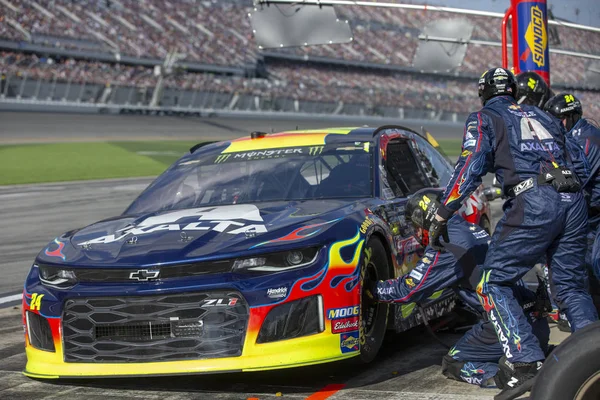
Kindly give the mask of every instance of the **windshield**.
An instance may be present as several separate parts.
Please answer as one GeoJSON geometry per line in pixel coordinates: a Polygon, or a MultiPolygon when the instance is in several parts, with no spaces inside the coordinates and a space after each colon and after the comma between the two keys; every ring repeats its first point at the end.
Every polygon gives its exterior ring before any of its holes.
{"type": "Polygon", "coordinates": [[[283,148],[230,153],[213,152],[197,156],[183,158],[162,175],[134,201],[126,211],[127,214],[133,214],[194,207],[266,202],[271,201],[298,201],[316,199],[330,199],[372,197],[373,190],[371,165],[372,149],[369,142],[351,142],[320,146],[283,148]]]}

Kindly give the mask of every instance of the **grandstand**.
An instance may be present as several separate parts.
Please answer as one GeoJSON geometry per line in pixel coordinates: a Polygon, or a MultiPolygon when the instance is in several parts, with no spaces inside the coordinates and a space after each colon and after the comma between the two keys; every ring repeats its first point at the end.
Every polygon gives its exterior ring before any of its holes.
{"type": "MultiPolygon", "coordinates": [[[[180,53],[183,60],[179,63],[186,71],[165,77],[158,105],[210,109],[268,110],[444,119],[458,119],[478,107],[475,79],[482,70],[502,64],[499,47],[469,44],[463,62],[454,69],[435,75],[422,73],[412,67],[422,27],[435,20],[452,19],[458,23],[465,17],[441,12],[349,6],[335,8],[338,16],[347,19],[353,28],[354,40],[349,43],[259,51],[253,37],[248,14],[253,3],[249,0],[213,1],[207,0],[0,0],[0,66],[2,74],[0,98],[32,99],[86,103],[149,104],[158,79],[153,70],[171,53],[180,53]]],[[[600,95],[595,87],[585,87],[585,74],[591,63],[587,59],[551,53],[552,83],[556,90],[571,88],[582,98],[588,114],[600,113],[600,95]]],[[[600,34],[557,26],[551,36],[553,48],[600,55],[600,34]]],[[[473,39],[500,42],[500,19],[471,15],[468,20],[473,26],[473,39]]]]}

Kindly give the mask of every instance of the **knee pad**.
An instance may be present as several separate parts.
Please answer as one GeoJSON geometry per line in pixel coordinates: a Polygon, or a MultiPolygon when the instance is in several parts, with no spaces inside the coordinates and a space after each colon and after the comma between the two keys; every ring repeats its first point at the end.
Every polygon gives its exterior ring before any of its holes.
{"type": "Polygon", "coordinates": [[[461,377],[461,371],[465,363],[463,361],[457,360],[448,354],[443,357],[442,364],[442,374],[448,378],[454,379],[463,382],[463,380],[461,377]]]}

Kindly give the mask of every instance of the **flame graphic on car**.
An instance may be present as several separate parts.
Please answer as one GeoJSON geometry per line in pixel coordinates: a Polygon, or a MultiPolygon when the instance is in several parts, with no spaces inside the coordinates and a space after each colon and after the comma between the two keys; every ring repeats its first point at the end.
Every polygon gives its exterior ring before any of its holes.
{"type": "Polygon", "coordinates": [[[315,290],[323,281],[328,281],[331,288],[337,288],[342,282],[346,282],[346,290],[350,291],[355,287],[359,280],[359,276],[358,272],[360,265],[359,263],[364,241],[358,229],[356,235],[352,238],[335,242],[331,245],[328,254],[328,264],[314,276],[300,280],[298,283],[303,291],[315,290]],[[347,262],[342,257],[341,250],[349,246],[356,246],[351,260],[347,262]]]}
{"type": "Polygon", "coordinates": [[[294,230],[288,234],[280,238],[269,240],[255,245],[249,248],[252,249],[269,243],[282,242],[293,241],[297,240],[301,240],[311,236],[321,231],[322,226],[337,222],[342,218],[338,218],[333,220],[322,223],[314,224],[301,227],[294,230]]]}

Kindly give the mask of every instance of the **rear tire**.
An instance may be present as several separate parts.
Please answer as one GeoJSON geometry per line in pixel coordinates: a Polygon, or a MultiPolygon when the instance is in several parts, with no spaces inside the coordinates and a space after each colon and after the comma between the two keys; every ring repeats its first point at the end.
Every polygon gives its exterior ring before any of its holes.
{"type": "Polygon", "coordinates": [[[582,400],[596,400],[600,398],[600,322],[596,322],[574,333],[558,346],[547,358],[537,376],[530,398],[534,400],[563,400],[567,399],[582,400]]]}
{"type": "Polygon", "coordinates": [[[380,280],[385,280],[390,279],[388,258],[384,246],[378,238],[373,237],[367,243],[363,251],[363,261],[361,269],[361,301],[360,324],[360,355],[354,359],[360,363],[369,363],[375,358],[383,342],[387,327],[387,321],[389,308],[388,304],[375,302],[370,296],[366,294],[366,288],[371,288],[375,287],[376,282],[380,280]]]}

